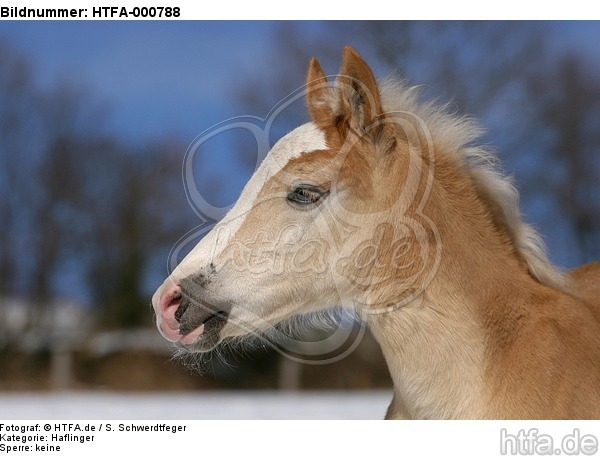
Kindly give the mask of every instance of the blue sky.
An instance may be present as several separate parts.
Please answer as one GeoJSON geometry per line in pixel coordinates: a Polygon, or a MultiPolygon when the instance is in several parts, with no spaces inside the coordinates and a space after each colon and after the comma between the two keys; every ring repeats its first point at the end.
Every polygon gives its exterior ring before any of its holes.
{"type": "MultiPolygon", "coordinates": [[[[173,137],[188,145],[202,132],[223,120],[244,114],[235,98],[246,77],[251,77],[259,71],[271,47],[272,31],[276,26],[274,22],[192,21],[5,21],[0,24],[0,40],[5,40],[31,60],[38,83],[45,87],[66,83],[83,87],[93,101],[107,110],[106,127],[120,138],[137,146],[142,146],[156,139],[173,137]]],[[[226,147],[221,150],[204,152],[206,166],[212,170],[208,179],[198,178],[198,186],[209,185],[224,176],[230,183],[219,192],[215,204],[226,206],[235,201],[249,175],[239,164],[231,147],[226,147]]]]}
{"type": "MultiPolygon", "coordinates": [[[[87,88],[93,99],[105,103],[109,109],[109,128],[122,137],[136,144],[167,136],[174,136],[189,144],[203,131],[224,120],[238,115],[251,114],[262,116],[267,114],[242,112],[235,98],[245,79],[254,80],[267,70],[278,23],[237,21],[215,22],[186,21],[170,22],[118,21],[80,22],[58,21],[2,21],[0,25],[0,40],[5,40],[29,57],[35,70],[38,82],[47,87],[65,81],[87,88]]],[[[589,62],[600,67],[600,22],[552,22],[553,46],[577,49],[589,55],[589,62]]],[[[226,187],[223,205],[233,202],[248,175],[232,166],[233,155],[226,151],[211,161],[211,167],[219,177],[229,167],[230,182],[226,187]]],[[[563,231],[553,233],[554,227],[546,227],[545,234],[556,252],[554,258],[564,265],[571,265],[574,261],[568,254],[574,249],[563,241],[563,231]]],[[[311,38],[315,31],[328,26],[323,22],[301,22],[293,24],[311,38]]],[[[544,204],[531,201],[525,212],[533,214],[544,210],[544,204]]]]}
{"type": "Polygon", "coordinates": [[[261,22],[31,22],[3,22],[0,26],[0,39],[4,38],[31,58],[41,83],[48,86],[65,80],[88,88],[94,97],[108,104],[112,126],[122,135],[133,140],[171,135],[181,135],[190,140],[214,123],[238,114],[232,101],[234,86],[241,84],[240,75],[254,72],[268,47],[272,24],[261,22]]]}
{"type": "MultiPolygon", "coordinates": [[[[140,135],[158,135],[171,132],[189,135],[200,132],[220,120],[240,113],[236,112],[232,89],[243,84],[242,76],[258,74],[271,48],[274,22],[244,21],[207,22],[191,21],[170,22],[120,21],[85,22],[53,21],[3,21],[0,25],[0,39],[5,39],[30,56],[38,73],[40,82],[49,85],[59,80],[67,80],[89,87],[92,93],[111,106],[115,124],[121,133],[134,138],[140,135]]],[[[560,43],[577,46],[592,54],[597,54],[600,40],[600,24],[596,22],[566,22],[555,24],[560,43]]],[[[305,22],[301,24],[309,31],[325,24],[305,22]]]]}
{"type": "MultiPolygon", "coordinates": [[[[176,22],[114,21],[24,21],[3,21],[0,25],[0,38],[8,41],[31,58],[40,83],[48,86],[66,80],[88,88],[95,98],[105,102],[109,108],[112,126],[120,134],[132,140],[149,139],[166,135],[181,135],[191,142],[195,136],[211,126],[227,118],[242,114],[235,102],[235,89],[243,86],[243,78],[261,74],[272,46],[273,32],[278,23],[255,21],[180,21],[176,22]]],[[[554,24],[558,46],[574,46],[593,56],[597,55],[600,41],[600,22],[560,22],[554,24]]],[[[322,22],[303,22],[299,24],[309,34],[315,29],[327,26],[322,22]]]]}

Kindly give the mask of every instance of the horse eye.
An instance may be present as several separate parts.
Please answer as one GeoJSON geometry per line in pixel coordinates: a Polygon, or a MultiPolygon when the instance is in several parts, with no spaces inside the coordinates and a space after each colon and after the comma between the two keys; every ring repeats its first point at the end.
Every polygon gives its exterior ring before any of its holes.
{"type": "Polygon", "coordinates": [[[300,205],[309,205],[314,204],[321,200],[325,196],[327,192],[320,188],[315,186],[309,185],[299,185],[287,194],[287,200],[291,202],[300,205]]]}

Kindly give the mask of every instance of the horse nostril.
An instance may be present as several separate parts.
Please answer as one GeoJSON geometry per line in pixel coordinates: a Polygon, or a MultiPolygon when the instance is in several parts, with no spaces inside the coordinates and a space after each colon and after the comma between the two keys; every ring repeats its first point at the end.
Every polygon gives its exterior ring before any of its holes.
{"type": "Polygon", "coordinates": [[[189,302],[181,302],[181,294],[179,294],[176,300],[175,297],[172,302],[179,301],[179,306],[176,311],[174,315],[175,318],[177,322],[181,323],[181,320],[183,316],[189,305],[189,302]]]}

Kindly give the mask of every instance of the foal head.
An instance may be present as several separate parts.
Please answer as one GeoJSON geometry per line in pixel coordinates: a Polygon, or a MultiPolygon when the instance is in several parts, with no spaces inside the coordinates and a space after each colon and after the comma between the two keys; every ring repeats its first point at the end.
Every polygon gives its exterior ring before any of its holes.
{"type": "Polygon", "coordinates": [[[197,245],[166,280],[152,298],[158,326],[164,337],[189,351],[209,351],[223,339],[263,331],[292,316],[328,308],[342,304],[358,309],[380,312],[409,299],[422,290],[435,262],[435,228],[421,212],[423,202],[428,195],[430,170],[433,165],[428,136],[418,117],[405,112],[385,113],[378,84],[371,70],[355,50],[346,47],[341,71],[334,85],[330,84],[317,61],[313,59],[309,67],[306,97],[312,121],[297,128],[277,142],[248,183],[234,207],[197,245]]]}

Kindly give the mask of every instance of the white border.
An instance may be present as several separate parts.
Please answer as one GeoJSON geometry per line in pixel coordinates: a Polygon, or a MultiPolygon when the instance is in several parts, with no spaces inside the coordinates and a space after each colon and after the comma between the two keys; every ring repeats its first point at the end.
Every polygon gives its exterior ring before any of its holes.
{"type": "MultiPolygon", "coordinates": [[[[128,8],[158,6],[180,8],[181,14],[177,19],[182,20],[379,20],[383,19],[406,20],[410,19],[427,20],[458,19],[479,20],[518,19],[571,20],[600,18],[599,9],[592,7],[589,1],[575,0],[567,3],[561,2],[544,3],[509,0],[501,2],[485,2],[469,0],[458,0],[450,2],[446,0],[426,0],[419,2],[399,2],[384,0],[333,2],[324,2],[320,0],[304,0],[300,2],[275,2],[271,0],[236,0],[205,2],[184,0],[120,0],[116,1],[96,0],[75,1],[71,0],[51,0],[26,2],[22,1],[2,2],[2,7],[52,8],[86,8],[90,11],[95,7],[123,7],[128,8]]],[[[106,20],[136,20],[131,17],[124,19],[117,16],[106,20]]],[[[90,14],[83,20],[99,20],[90,14]]]]}

